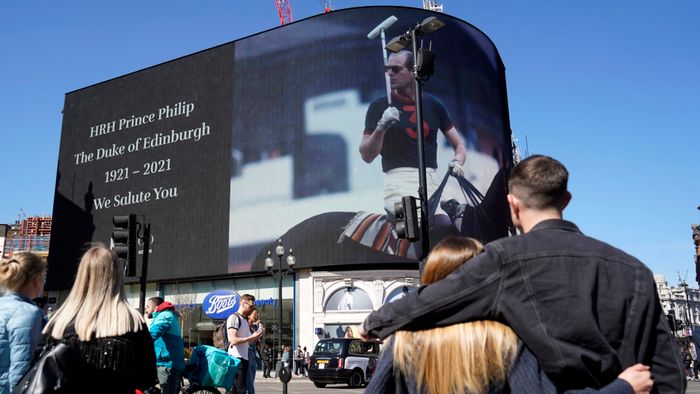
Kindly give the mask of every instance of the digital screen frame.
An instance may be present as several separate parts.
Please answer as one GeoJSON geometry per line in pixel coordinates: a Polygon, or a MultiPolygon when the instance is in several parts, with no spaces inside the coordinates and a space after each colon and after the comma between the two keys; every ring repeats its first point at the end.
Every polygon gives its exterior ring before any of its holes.
{"type": "MultiPolygon", "coordinates": [[[[437,55],[436,72],[423,86],[427,103],[440,103],[467,150],[463,182],[447,174],[454,151],[443,130],[435,127],[435,180],[444,183],[435,214],[447,216],[455,231],[435,228],[436,239],[451,232],[491,240],[508,234],[510,224],[505,198],[505,177],[513,164],[504,67],[493,42],[474,26],[448,15],[406,7],[359,7],[319,15],[142,70],[66,94],[54,205],[48,289],[65,289],[71,285],[81,253],[91,241],[109,244],[113,216],[135,213],[141,222],[151,223],[152,239],[148,280],[168,281],[265,272],[264,259],[280,237],[294,251],[298,267],[415,267],[417,251],[412,244],[392,238],[392,215],[385,207],[387,173],[380,155],[369,163],[362,160],[358,147],[366,135],[370,106],[378,107],[387,94],[380,39],[368,39],[366,34],[387,17],[394,15],[399,20],[386,30],[387,40],[429,16],[439,16],[447,25],[426,37],[437,55]]],[[[411,123],[406,102],[402,105],[402,121],[411,123]]],[[[408,135],[412,124],[401,124],[408,135]]]]}

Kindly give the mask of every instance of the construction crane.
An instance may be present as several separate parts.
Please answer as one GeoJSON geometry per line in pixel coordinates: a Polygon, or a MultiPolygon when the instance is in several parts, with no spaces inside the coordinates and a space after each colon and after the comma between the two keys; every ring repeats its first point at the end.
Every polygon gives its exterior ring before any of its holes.
{"type": "Polygon", "coordinates": [[[423,8],[427,10],[435,11],[439,12],[443,12],[443,5],[438,3],[437,1],[425,0],[423,0],[423,8]]]}
{"type": "Polygon", "coordinates": [[[289,0],[274,0],[279,16],[281,24],[282,25],[293,22],[293,18],[291,5],[289,0]]]}

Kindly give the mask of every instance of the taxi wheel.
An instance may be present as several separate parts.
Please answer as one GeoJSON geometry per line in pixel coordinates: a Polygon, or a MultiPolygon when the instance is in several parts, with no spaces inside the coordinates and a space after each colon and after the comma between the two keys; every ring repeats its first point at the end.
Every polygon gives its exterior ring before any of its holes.
{"type": "Polygon", "coordinates": [[[363,380],[362,372],[358,370],[354,370],[349,379],[348,385],[352,388],[358,388],[362,386],[363,380]]]}

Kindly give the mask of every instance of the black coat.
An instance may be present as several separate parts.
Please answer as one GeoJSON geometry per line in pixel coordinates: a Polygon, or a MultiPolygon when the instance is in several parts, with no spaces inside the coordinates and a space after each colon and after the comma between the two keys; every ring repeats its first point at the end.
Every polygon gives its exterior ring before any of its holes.
{"type": "Polygon", "coordinates": [[[685,392],[686,383],[679,351],[672,339],[666,318],[659,302],[652,272],[635,258],[607,244],[586,236],[571,222],[551,219],[540,222],[526,234],[501,239],[487,244],[485,251],[442,280],[419,290],[370,314],[364,322],[365,333],[383,338],[400,329],[414,330],[480,319],[493,319],[509,325],[538,359],[542,368],[560,390],[601,387],[615,379],[625,367],[640,363],[650,366],[655,378],[655,388],[661,392],[676,393],[685,392]]]}

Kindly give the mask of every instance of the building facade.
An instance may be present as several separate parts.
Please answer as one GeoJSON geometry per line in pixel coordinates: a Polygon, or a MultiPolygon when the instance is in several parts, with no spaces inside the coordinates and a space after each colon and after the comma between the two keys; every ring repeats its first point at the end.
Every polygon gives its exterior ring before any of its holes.
{"type": "MultiPolygon", "coordinates": [[[[430,241],[455,231],[487,242],[514,233],[506,203],[506,179],[514,161],[503,63],[492,41],[475,26],[443,14],[443,27],[433,35],[436,52],[448,59],[431,78],[429,110],[421,124],[416,123],[416,105],[406,103],[385,157],[368,159],[359,152],[363,140],[375,127],[392,96],[386,97],[384,60],[378,54],[378,41],[366,39],[378,22],[393,16],[397,33],[435,13],[406,7],[357,7],[313,17],[67,93],[65,103],[53,215],[53,232],[47,288],[59,303],[72,284],[77,260],[88,242],[109,243],[115,217],[133,214],[150,227],[147,298],[158,295],[177,305],[183,319],[183,334],[189,343],[208,343],[216,323],[200,307],[208,294],[218,290],[255,295],[270,342],[277,350],[281,333],[283,344],[311,347],[320,339],[354,334],[369,312],[405,295],[418,286],[419,245],[399,238],[392,204],[417,191],[419,177],[406,173],[405,185],[393,191],[384,186],[389,171],[417,166],[416,143],[421,127],[429,149],[426,165],[441,189],[422,205],[429,217],[441,216],[430,241]],[[267,256],[281,237],[297,259],[293,272],[284,279],[280,296],[277,279],[267,273],[267,256]],[[461,149],[467,150],[463,176],[452,177],[449,165],[461,149]],[[463,142],[444,137],[454,129],[463,142]],[[454,228],[444,228],[448,218],[454,228]],[[374,72],[355,72],[369,67],[374,72]]],[[[132,305],[139,305],[139,284],[131,277],[126,287],[132,305]]]]}
{"type": "MultiPolygon", "coordinates": [[[[348,328],[357,336],[359,327],[368,314],[386,303],[394,301],[415,290],[420,283],[418,270],[356,270],[334,271],[303,269],[289,274],[282,281],[282,338],[285,345],[306,347],[310,352],[320,339],[344,337],[348,328]]],[[[277,280],[270,276],[260,276],[223,278],[190,282],[164,283],[151,283],[147,285],[146,298],[159,296],[174,304],[183,318],[182,325],[184,341],[192,344],[212,342],[212,335],[216,325],[221,322],[207,316],[201,308],[206,295],[215,290],[228,290],[241,294],[250,294],[256,297],[256,307],[266,328],[264,343],[271,345],[274,349],[278,348],[279,297],[277,280]]],[[[136,283],[126,284],[129,302],[133,305],[139,305],[140,284],[136,283]]],[[[60,300],[66,296],[67,292],[50,291],[49,299],[60,300]]]]}
{"type": "Polygon", "coordinates": [[[688,287],[684,280],[678,287],[671,287],[663,275],[654,275],[658,291],[659,297],[665,315],[672,315],[675,321],[682,324],[675,324],[674,335],[678,337],[693,337],[697,343],[700,343],[700,289],[688,287]]]}
{"type": "Polygon", "coordinates": [[[44,256],[48,255],[52,223],[52,217],[43,215],[29,217],[9,225],[0,225],[0,257],[6,257],[19,252],[32,252],[44,256]]]}

